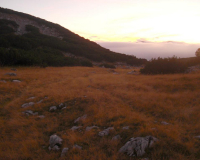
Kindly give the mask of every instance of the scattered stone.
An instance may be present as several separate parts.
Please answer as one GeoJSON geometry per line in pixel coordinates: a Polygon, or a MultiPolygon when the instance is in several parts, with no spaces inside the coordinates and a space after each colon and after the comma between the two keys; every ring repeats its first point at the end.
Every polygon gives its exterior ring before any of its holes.
{"type": "Polygon", "coordinates": [[[134,71],[130,71],[132,72],[128,72],[128,74],[135,74],[137,72],[134,71]]]}
{"type": "Polygon", "coordinates": [[[152,148],[154,143],[157,141],[158,141],[158,139],[154,137],[150,136],[145,136],[147,137],[140,137],[134,138],[134,137],[129,140],[125,145],[120,148],[119,152],[123,153],[127,153],[130,156],[135,156],[140,157],[144,155],[145,154],[145,150],[149,148],[152,148]]]}
{"type": "Polygon", "coordinates": [[[45,117],[46,116],[42,115],[37,116],[42,119],[45,118],[45,117]]]}
{"type": "Polygon", "coordinates": [[[64,105],[63,103],[62,103],[57,107],[60,109],[65,106],[64,105]]]}
{"type": "Polygon", "coordinates": [[[62,140],[59,136],[55,135],[51,135],[50,137],[49,144],[50,144],[49,149],[50,150],[58,151],[60,148],[58,147],[62,144],[62,140]]]}
{"type": "Polygon", "coordinates": [[[75,149],[77,149],[81,150],[82,148],[82,147],[76,144],[72,147],[75,149]]]}
{"type": "Polygon", "coordinates": [[[66,156],[67,152],[68,152],[69,148],[63,148],[62,152],[61,153],[61,157],[62,157],[66,156]]]}
{"type": "Polygon", "coordinates": [[[55,106],[51,106],[49,110],[51,112],[53,112],[57,110],[57,107],[55,106]]]}
{"type": "Polygon", "coordinates": [[[129,128],[129,126],[126,126],[121,129],[125,130],[128,130],[129,128]]]}
{"type": "Polygon", "coordinates": [[[43,102],[43,100],[41,100],[36,103],[39,104],[43,102]]]}
{"type": "Polygon", "coordinates": [[[74,123],[78,123],[78,122],[86,119],[87,117],[86,113],[85,115],[81,116],[83,117],[78,117],[74,122],[74,123]]]}
{"type": "Polygon", "coordinates": [[[30,115],[38,115],[38,112],[35,112],[35,113],[31,110],[27,110],[23,112],[21,112],[29,116],[30,115]]]}
{"type": "Polygon", "coordinates": [[[22,82],[19,80],[12,80],[12,82],[18,83],[22,82]]]}
{"type": "Polygon", "coordinates": [[[6,73],[5,75],[13,76],[17,76],[17,74],[15,73],[6,73]]]}
{"type": "Polygon", "coordinates": [[[74,131],[78,129],[82,128],[82,126],[74,126],[70,129],[73,131],[74,131]]]}
{"type": "Polygon", "coordinates": [[[21,106],[22,108],[26,108],[34,105],[36,103],[32,102],[28,102],[30,103],[26,103],[21,106]]]}
{"type": "Polygon", "coordinates": [[[13,68],[10,69],[13,71],[17,71],[17,69],[13,68]]]}
{"type": "Polygon", "coordinates": [[[161,124],[165,125],[169,125],[170,124],[164,121],[162,121],[161,124]]]}
{"type": "Polygon", "coordinates": [[[7,83],[5,80],[0,80],[0,82],[7,83]]]}
{"type": "Polygon", "coordinates": [[[119,135],[117,135],[113,137],[112,140],[116,140],[114,141],[119,140],[121,139],[121,136],[119,135]]]}
{"type": "Polygon", "coordinates": [[[90,131],[92,129],[98,129],[100,127],[94,126],[87,126],[86,129],[86,131],[90,131]]]}
{"type": "Polygon", "coordinates": [[[30,99],[35,99],[35,97],[29,97],[31,98],[27,98],[30,99]]]}
{"type": "Polygon", "coordinates": [[[102,137],[105,136],[107,136],[109,133],[109,131],[114,129],[114,127],[108,127],[108,128],[104,130],[99,132],[98,135],[102,137]]]}
{"type": "Polygon", "coordinates": [[[66,106],[62,108],[62,110],[68,108],[66,106]]]}
{"type": "Polygon", "coordinates": [[[199,136],[195,136],[195,138],[200,139],[200,134],[199,136]]]}

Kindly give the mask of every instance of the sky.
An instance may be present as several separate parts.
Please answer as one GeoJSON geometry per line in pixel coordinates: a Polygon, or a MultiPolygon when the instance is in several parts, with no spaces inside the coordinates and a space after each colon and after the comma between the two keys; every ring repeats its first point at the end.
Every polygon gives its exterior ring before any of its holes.
{"type": "Polygon", "coordinates": [[[200,46],[200,0],[55,0],[0,0],[0,7],[7,8],[26,13],[39,17],[58,24],[85,38],[89,39],[96,42],[102,46],[117,52],[134,55],[139,58],[145,58],[149,59],[159,57],[170,57],[174,55],[178,57],[190,57],[195,56],[195,52],[200,46]]]}

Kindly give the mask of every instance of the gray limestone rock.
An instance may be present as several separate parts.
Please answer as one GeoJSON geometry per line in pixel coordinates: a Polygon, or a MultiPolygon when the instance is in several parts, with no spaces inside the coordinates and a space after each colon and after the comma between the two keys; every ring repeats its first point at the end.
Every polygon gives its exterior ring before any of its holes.
{"type": "Polygon", "coordinates": [[[38,112],[34,112],[31,110],[27,110],[22,113],[24,113],[29,116],[30,115],[38,115],[38,112]]]}
{"type": "Polygon", "coordinates": [[[57,107],[55,106],[51,106],[49,110],[51,112],[53,112],[57,110],[57,107]]]}
{"type": "Polygon", "coordinates": [[[72,147],[75,149],[77,149],[81,150],[82,148],[82,147],[76,144],[72,147]]]}
{"type": "Polygon", "coordinates": [[[74,131],[78,129],[82,128],[82,126],[74,126],[70,129],[73,131],[74,131]]]}
{"type": "Polygon", "coordinates": [[[162,121],[161,124],[165,125],[169,125],[170,124],[164,121],[162,121]]]}
{"type": "Polygon", "coordinates": [[[111,139],[116,141],[121,139],[121,136],[119,135],[117,135],[113,137],[113,138],[111,139]]]}
{"type": "Polygon", "coordinates": [[[62,152],[61,153],[61,157],[62,157],[66,156],[67,152],[68,152],[69,148],[63,148],[62,152]]]}
{"type": "Polygon", "coordinates": [[[199,136],[195,136],[195,138],[200,139],[200,134],[199,136]]]}
{"type": "Polygon", "coordinates": [[[94,126],[87,126],[86,129],[86,131],[89,131],[93,129],[98,129],[100,127],[94,126]]]}
{"type": "Polygon", "coordinates": [[[125,130],[128,130],[129,128],[129,126],[126,126],[121,129],[125,130]]]}
{"type": "Polygon", "coordinates": [[[45,118],[45,117],[46,116],[42,115],[37,116],[42,119],[45,118]]]}
{"type": "Polygon", "coordinates": [[[18,83],[22,82],[19,80],[12,80],[12,82],[18,83]]]}
{"type": "Polygon", "coordinates": [[[39,104],[43,102],[43,100],[41,100],[36,103],[39,104]]]}
{"type": "Polygon", "coordinates": [[[34,95],[33,97],[29,97],[28,99],[30,100],[31,99],[35,99],[34,95]]]}
{"type": "Polygon", "coordinates": [[[28,102],[30,103],[26,103],[21,106],[22,108],[26,108],[34,105],[36,103],[32,102],[28,102]]]}
{"type": "Polygon", "coordinates": [[[145,154],[145,150],[152,147],[155,142],[159,140],[158,139],[154,137],[150,136],[145,136],[147,137],[142,137],[132,138],[123,146],[120,148],[119,152],[123,153],[127,153],[130,156],[135,156],[140,157],[144,155],[145,154]]]}
{"type": "Polygon", "coordinates": [[[105,136],[107,136],[109,134],[110,130],[113,130],[115,128],[113,127],[108,127],[108,128],[104,130],[99,132],[98,135],[102,137],[105,136]]]}
{"type": "Polygon", "coordinates": [[[79,121],[84,120],[88,117],[87,116],[86,114],[81,117],[78,117],[74,122],[74,123],[78,123],[79,121]]]}
{"type": "Polygon", "coordinates": [[[17,76],[17,74],[15,73],[6,73],[5,75],[13,76],[17,76]]]}
{"type": "Polygon", "coordinates": [[[55,135],[51,135],[50,138],[49,143],[50,147],[49,145],[49,150],[55,150],[56,151],[60,149],[59,146],[62,144],[62,140],[59,136],[55,135]]]}

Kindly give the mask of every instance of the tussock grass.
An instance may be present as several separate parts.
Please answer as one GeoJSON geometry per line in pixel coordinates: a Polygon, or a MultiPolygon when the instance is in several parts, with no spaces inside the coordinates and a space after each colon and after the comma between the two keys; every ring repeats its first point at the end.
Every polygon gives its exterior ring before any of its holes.
{"type": "Polygon", "coordinates": [[[200,159],[200,141],[193,136],[200,135],[200,84],[200,73],[188,74],[158,75],[128,75],[129,69],[114,69],[120,74],[114,74],[107,69],[97,68],[71,67],[53,68],[54,67],[40,68],[27,68],[19,67],[16,72],[18,76],[12,77],[3,74],[10,72],[10,68],[0,68],[0,80],[6,80],[8,83],[0,82],[0,131],[1,135],[0,140],[0,159],[35,159],[72,159],[76,160],[89,159],[103,160],[108,159],[112,160],[119,159],[141,159],[139,158],[131,158],[126,155],[118,153],[119,148],[128,140],[132,137],[152,135],[156,137],[160,140],[153,149],[147,151],[145,156],[151,159],[168,160],[178,159],[182,160],[193,159],[200,159]],[[49,137],[55,133],[60,136],[63,140],[62,148],[67,147],[71,148],[65,158],[60,158],[60,152],[50,152],[48,149],[49,137]],[[112,127],[116,128],[109,135],[104,137],[99,137],[98,132],[108,127],[112,127]],[[54,105],[58,106],[61,103],[65,103],[68,107],[63,110],[58,110],[55,112],[49,112],[49,107],[54,105]],[[27,116],[21,113],[29,109],[46,117],[41,119],[36,116],[27,116]],[[77,124],[73,124],[75,119],[86,114],[87,118],[77,124]],[[29,102],[36,102],[33,106],[26,108],[21,108],[21,105],[29,102]],[[86,132],[85,127],[95,125],[100,128],[86,132]],[[73,131],[69,129],[75,125],[83,126],[79,131],[73,131]],[[123,138],[118,141],[111,141],[112,137],[118,134],[123,138]],[[74,144],[82,146],[83,150],[72,149],[74,144]],[[18,79],[22,81],[21,83],[15,83],[11,81],[14,79],[18,79]],[[130,130],[122,130],[123,126],[129,126],[130,130]],[[162,121],[169,123],[169,125],[162,125],[162,121]],[[41,103],[37,104],[39,100],[43,100],[41,103]],[[34,99],[28,99],[34,96],[34,99]]]}

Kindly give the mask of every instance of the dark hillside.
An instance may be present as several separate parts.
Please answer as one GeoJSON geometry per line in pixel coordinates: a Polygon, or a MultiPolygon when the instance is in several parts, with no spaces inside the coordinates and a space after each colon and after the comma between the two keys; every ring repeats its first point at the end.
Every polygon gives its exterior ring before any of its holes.
{"type": "MultiPolygon", "coordinates": [[[[96,43],[82,37],[57,24],[23,13],[14,11],[9,9],[0,8],[0,43],[1,51],[7,49],[7,57],[1,55],[1,59],[8,59],[5,61],[0,60],[0,65],[8,65],[7,61],[13,53],[9,53],[15,49],[15,52],[26,53],[26,60],[28,57],[28,62],[31,58],[32,64],[23,64],[26,65],[38,65],[43,64],[55,66],[55,65],[46,60],[45,55],[47,55],[46,50],[50,51],[54,56],[58,56],[60,58],[53,58],[56,59],[65,59],[60,62],[56,62],[57,66],[58,64],[65,65],[69,65],[64,61],[70,61],[70,65],[75,65],[90,64],[88,60],[96,62],[103,62],[103,61],[112,63],[115,62],[123,62],[132,65],[140,65],[146,63],[146,59],[139,59],[134,56],[129,56],[124,54],[116,53],[102,47],[96,43]],[[75,57],[64,57],[63,53],[69,53],[75,57]],[[80,59],[82,56],[87,63],[83,62],[82,58],[80,59]],[[39,49],[40,53],[37,53],[39,49]]],[[[14,56],[19,58],[20,64],[23,65],[22,56],[24,59],[24,54],[20,54],[21,56],[14,56]]],[[[9,65],[18,65],[18,62],[10,62],[9,65]]]]}

